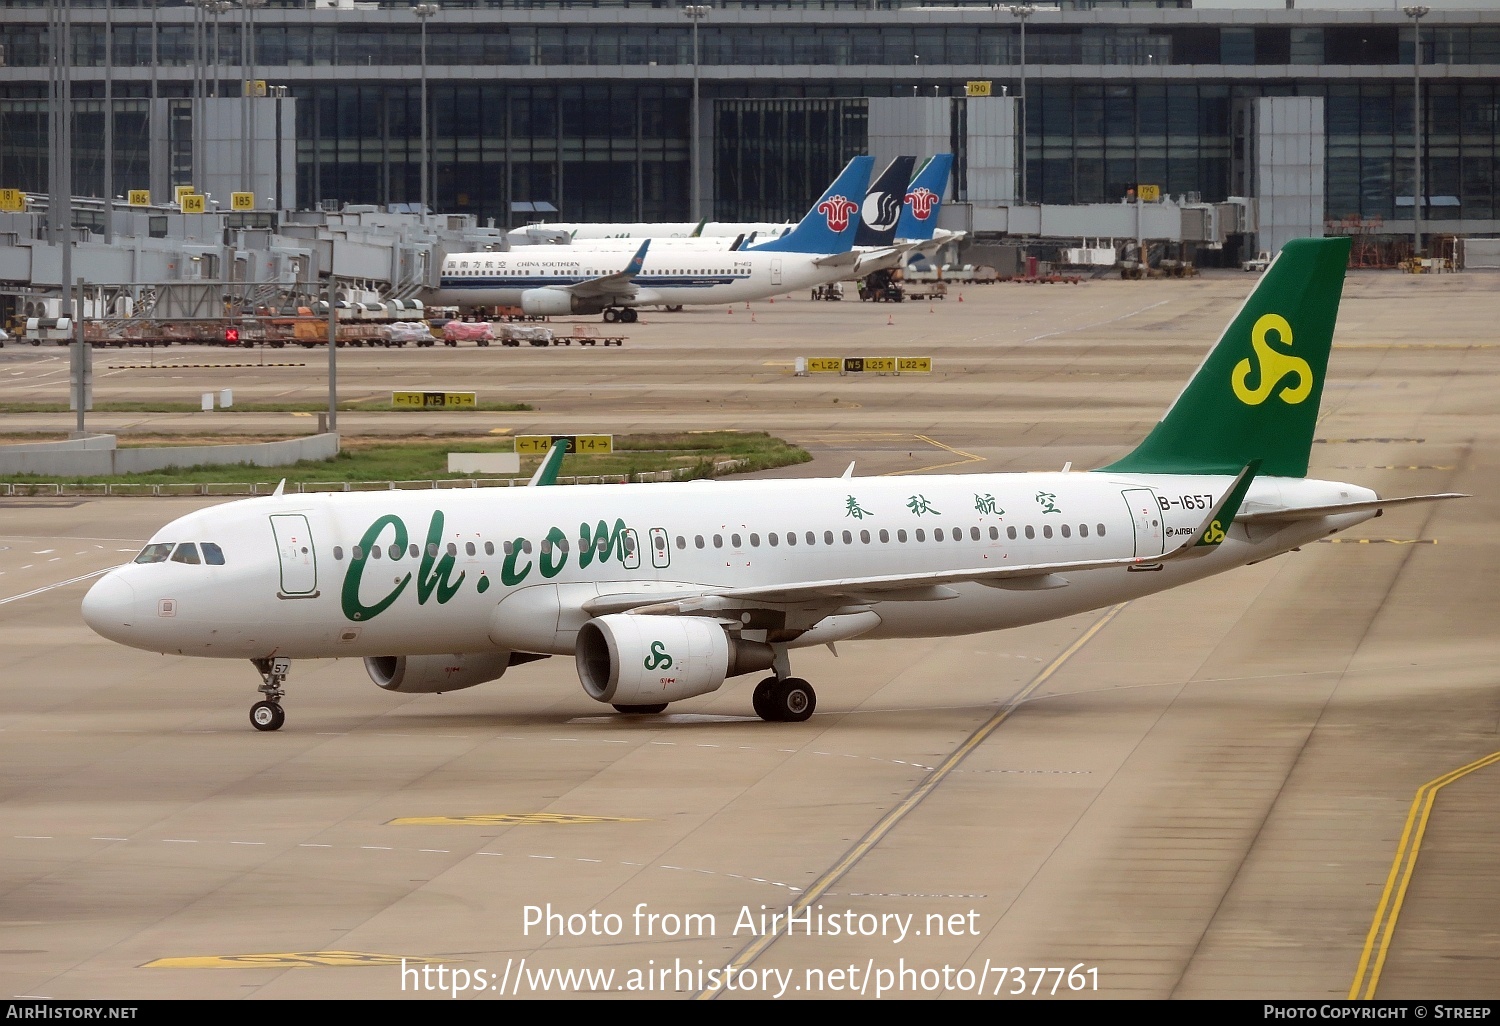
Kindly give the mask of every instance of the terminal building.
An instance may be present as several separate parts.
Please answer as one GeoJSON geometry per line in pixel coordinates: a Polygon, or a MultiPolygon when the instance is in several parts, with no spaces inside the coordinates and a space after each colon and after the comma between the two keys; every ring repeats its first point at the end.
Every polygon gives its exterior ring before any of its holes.
{"type": "MultiPolygon", "coordinates": [[[[419,209],[425,162],[431,209],[504,230],[553,207],[561,221],[776,220],[795,218],[852,155],[953,151],[958,159],[944,224],[986,238],[1132,234],[1126,216],[1046,220],[1046,209],[1116,206],[1146,185],[1180,205],[1250,198],[1246,223],[1178,237],[1229,243],[1227,259],[1338,223],[1409,238],[1414,227],[1414,150],[1420,135],[1422,230],[1461,237],[1500,233],[1500,4],[1436,0],[1419,20],[1387,0],[1068,0],[1019,8],[954,0],[730,0],[684,8],[659,0],[458,0],[438,5],[342,0],[71,0],[69,36],[73,193],[103,198],[148,189],[153,204],[170,204],[177,186],[191,186],[227,211],[229,193],[251,192],[254,206],[225,226],[274,231],[284,211],[370,207],[383,213],[419,209]],[[1420,73],[1420,134],[1413,117],[1414,75],[1420,73]]],[[[61,0],[8,0],[0,35],[0,187],[46,195],[52,184],[52,114],[62,78],[52,66],[61,0]]],[[[101,205],[75,204],[75,218],[97,232],[101,205]]]]}

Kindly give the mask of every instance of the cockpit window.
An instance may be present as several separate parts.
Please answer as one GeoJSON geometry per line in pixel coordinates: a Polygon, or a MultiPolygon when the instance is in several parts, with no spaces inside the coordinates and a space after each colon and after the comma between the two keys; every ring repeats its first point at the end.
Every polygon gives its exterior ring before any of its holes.
{"type": "Polygon", "coordinates": [[[170,558],[175,562],[196,565],[200,563],[200,557],[196,543],[180,543],[170,558]]]}
{"type": "Polygon", "coordinates": [[[173,543],[153,543],[145,546],[133,562],[142,564],[163,562],[167,560],[173,548],[173,543]]]}
{"type": "Polygon", "coordinates": [[[225,563],[223,551],[219,545],[205,542],[201,544],[202,551],[205,563],[212,565],[224,565],[225,563]]]}

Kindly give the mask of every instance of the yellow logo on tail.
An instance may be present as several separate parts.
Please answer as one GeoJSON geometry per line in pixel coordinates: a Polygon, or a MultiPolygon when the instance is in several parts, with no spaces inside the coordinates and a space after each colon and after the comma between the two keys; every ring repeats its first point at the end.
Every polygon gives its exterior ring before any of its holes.
{"type": "Polygon", "coordinates": [[[1248,358],[1243,359],[1235,366],[1232,381],[1233,392],[1242,403],[1254,406],[1262,404],[1288,375],[1295,375],[1298,380],[1296,385],[1283,390],[1279,397],[1286,403],[1296,405],[1311,395],[1313,381],[1310,366],[1306,361],[1271,348],[1267,338],[1268,331],[1274,330],[1278,333],[1280,342],[1288,347],[1294,342],[1291,327],[1286,319],[1276,314],[1265,314],[1256,321],[1252,330],[1252,342],[1258,365],[1259,385],[1254,389],[1247,388],[1246,382],[1252,371],[1252,361],[1248,358]]]}

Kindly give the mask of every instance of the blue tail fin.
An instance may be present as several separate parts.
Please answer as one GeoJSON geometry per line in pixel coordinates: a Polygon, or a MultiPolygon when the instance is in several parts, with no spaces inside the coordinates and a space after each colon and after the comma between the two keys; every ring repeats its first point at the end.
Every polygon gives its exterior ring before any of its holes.
{"type": "Polygon", "coordinates": [[[913,241],[926,241],[933,237],[942,200],[947,191],[953,160],[952,154],[937,154],[926,163],[908,188],[895,238],[913,241]]]}
{"type": "Polygon", "coordinates": [[[770,251],[827,254],[843,253],[851,249],[860,222],[858,214],[869,181],[873,160],[871,156],[855,156],[794,229],[777,239],[748,248],[760,251],[770,251]]]}
{"type": "Polygon", "coordinates": [[[904,208],[903,201],[915,161],[913,156],[897,156],[873,182],[864,199],[860,213],[860,221],[854,243],[855,247],[886,247],[893,242],[897,225],[904,208]]]}

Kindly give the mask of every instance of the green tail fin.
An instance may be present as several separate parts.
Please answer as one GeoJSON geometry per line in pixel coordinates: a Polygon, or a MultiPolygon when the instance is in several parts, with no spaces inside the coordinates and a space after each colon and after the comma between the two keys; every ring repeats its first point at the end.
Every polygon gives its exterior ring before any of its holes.
{"type": "Polygon", "coordinates": [[[1253,461],[1261,460],[1261,474],[1299,478],[1306,474],[1351,241],[1345,237],[1293,240],[1286,245],[1162,420],[1133,452],[1101,470],[1124,472],[1186,474],[1235,474],[1253,461]]]}

